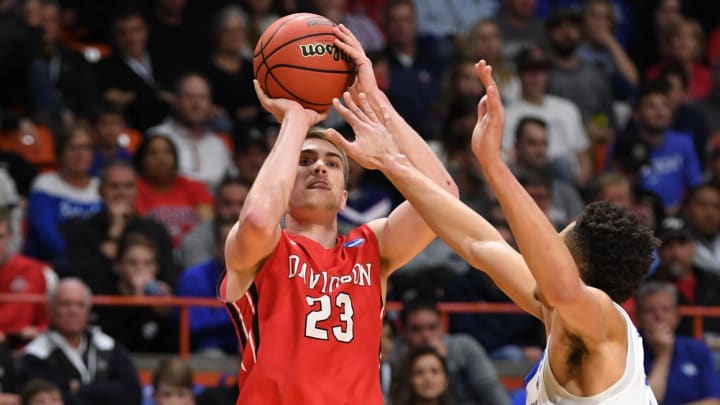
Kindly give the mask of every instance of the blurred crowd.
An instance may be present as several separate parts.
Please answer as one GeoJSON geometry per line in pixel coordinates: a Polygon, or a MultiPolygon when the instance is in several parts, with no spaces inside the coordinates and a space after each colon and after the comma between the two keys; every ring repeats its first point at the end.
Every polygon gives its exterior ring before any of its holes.
{"type": "MultiPolygon", "coordinates": [[[[498,204],[485,182],[468,145],[484,90],[472,67],[481,57],[490,63],[507,112],[502,152],[525,188],[559,230],[570,224],[588,202],[604,200],[630,208],[662,241],[639,296],[627,303],[644,337],[649,383],[664,405],[720,398],[720,383],[714,365],[720,351],[720,321],[705,319],[703,340],[693,339],[693,323],[678,316],[678,305],[720,306],[720,2],[693,0],[0,0],[0,293],[48,293],[48,304],[0,303],[0,403],[130,404],[233,403],[237,387],[194,387],[190,365],[174,358],[159,364],[150,391],[142,389],[130,353],[178,353],[178,312],[160,307],[90,307],[91,295],[216,297],[216,283],[223,270],[224,241],[277,134],[278,123],[262,109],[252,87],[254,45],[266,27],[286,13],[313,11],[353,30],[373,62],[377,81],[400,113],[440,155],[459,186],[462,201],[493,223],[512,245],[512,235],[498,204]]],[[[525,314],[452,314],[445,332],[436,302],[511,302],[488,278],[459,258],[439,239],[391,277],[387,300],[405,302],[403,313],[390,313],[384,323],[382,389],[391,404],[505,404],[522,400],[501,385],[494,361],[535,363],[542,354],[545,337],[538,321],[525,314]]],[[[351,163],[347,206],[338,217],[341,232],[389,213],[403,198],[381,175],[351,163]]],[[[191,349],[206,356],[234,356],[238,352],[234,329],[224,307],[190,309],[191,349]]],[[[324,123],[351,137],[351,129],[333,112],[324,123]]]]}

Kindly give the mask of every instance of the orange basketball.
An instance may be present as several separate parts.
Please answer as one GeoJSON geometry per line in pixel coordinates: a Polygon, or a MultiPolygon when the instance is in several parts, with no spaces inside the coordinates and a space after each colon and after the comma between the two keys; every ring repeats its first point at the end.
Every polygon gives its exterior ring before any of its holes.
{"type": "Polygon", "coordinates": [[[253,63],[255,77],[266,94],[272,98],[287,98],[297,101],[306,108],[324,112],[328,110],[334,97],[340,97],[352,82],[355,71],[354,63],[347,54],[333,43],[336,37],[333,31],[334,23],[323,16],[309,13],[294,13],[279,19],[273,23],[264,31],[255,48],[253,63]]]}

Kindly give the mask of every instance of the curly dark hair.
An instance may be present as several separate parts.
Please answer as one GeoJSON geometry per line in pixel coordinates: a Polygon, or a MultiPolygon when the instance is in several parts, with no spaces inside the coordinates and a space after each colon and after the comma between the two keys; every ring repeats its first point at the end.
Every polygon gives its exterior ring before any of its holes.
{"type": "Polygon", "coordinates": [[[567,235],[568,246],[580,270],[581,277],[586,284],[604,291],[615,302],[622,303],[632,296],[643,282],[652,260],[652,253],[659,244],[651,229],[639,223],[636,216],[623,207],[613,205],[606,201],[590,203],[577,220],[575,225],[567,235]]]}

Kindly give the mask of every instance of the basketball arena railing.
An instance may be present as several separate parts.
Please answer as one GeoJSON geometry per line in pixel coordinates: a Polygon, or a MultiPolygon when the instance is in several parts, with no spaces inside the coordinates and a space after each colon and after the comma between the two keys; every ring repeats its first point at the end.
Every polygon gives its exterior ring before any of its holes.
{"type": "MultiPolygon", "coordinates": [[[[141,306],[174,307],[179,309],[178,328],[178,355],[186,360],[191,353],[189,311],[191,307],[225,307],[224,303],[212,298],[199,298],[168,296],[164,297],[122,296],[95,295],[92,299],[93,306],[141,306]]],[[[519,307],[510,303],[478,303],[456,302],[441,302],[437,304],[442,315],[443,325],[447,331],[448,321],[448,315],[454,313],[484,313],[488,314],[509,313],[524,313],[519,307]]],[[[705,317],[720,317],[720,307],[694,306],[683,306],[679,308],[680,316],[693,318],[693,336],[701,339],[703,335],[705,317]]],[[[26,294],[0,293],[0,303],[7,302],[47,303],[47,296],[43,294],[26,294]]],[[[387,302],[386,311],[398,311],[403,307],[401,302],[387,302]]]]}

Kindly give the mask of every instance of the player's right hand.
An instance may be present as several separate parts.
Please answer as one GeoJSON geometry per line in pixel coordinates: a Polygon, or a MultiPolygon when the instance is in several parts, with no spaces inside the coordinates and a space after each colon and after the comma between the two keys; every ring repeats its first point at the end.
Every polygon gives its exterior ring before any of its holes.
{"type": "Polygon", "coordinates": [[[376,98],[380,92],[371,60],[367,57],[361,44],[351,31],[341,23],[334,28],[334,33],[339,38],[335,40],[335,44],[351,57],[356,66],[356,77],[354,82],[348,89],[354,101],[359,104],[360,103],[359,96],[360,93],[365,93],[372,103],[377,103],[376,98]]]}
{"type": "Polygon", "coordinates": [[[472,149],[481,166],[488,165],[495,162],[501,158],[501,146],[504,122],[505,120],[504,111],[500,97],[498,88],[492,77],[492,69],[484,60],[480,60],[475,66],[477,76],[479,77],[486,90],[486,95],[483,97],[478,105],[478,119],[473,131],[471,143],[472,149]]]}
{"type": "Polygon", "coordinates": [[[253,83],[259,100],[264,109],[271,113],[276,120],[281,123],[288,112],[293,111],[303,112],[301,113],[307,120],[308,128],[324,120],[327,116],[327,112],[321,114],[313,110],[304,108],[301,104],[293,100],[281,98],[270,98],[262,89],[258,81],[253,79],[253,83]]]}

